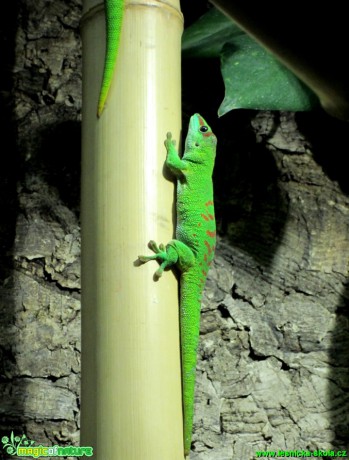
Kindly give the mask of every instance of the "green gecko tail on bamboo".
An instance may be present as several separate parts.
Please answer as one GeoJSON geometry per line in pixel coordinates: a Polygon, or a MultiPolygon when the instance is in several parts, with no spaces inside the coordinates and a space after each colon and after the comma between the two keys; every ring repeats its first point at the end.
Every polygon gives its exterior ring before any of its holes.
{"type": "Polygon", "coordinates": [[[114,73],[118,55],[121,32],[124,10],[124,0],[105,0],[106,34],[106,50],[104,68],[100,93],[97,112],[97,116],[100,117],[104,109],[110,88],[114,73]]]}
{"type": "Polygon", "coordinates": [[[160,266],[156,272],[156,276],[160,277],[166,268],[176,264],[181,273],[180,282],[180,317],[181,349],[184,451],[185,455],[189,455],[191,444],[193,421],[195,382],[195,373],[199,338],[201,298],[210,265],[213,259],[216,241],[216,232],[214,212],[212,176],[215,158],[217,140],[211,129],[198,113],[191,117],[183,155],[181,159],[175,148],[175,144],[169,132],[165,144],[167,151],[166,165],[177,179],[177,216],[176,239],[170,241],[166,246],[157,244],[153,241],[149,241],[149,248],[156,254],[149,256],[138,256],[141,262],[156,260],[160,261],[160,266]]]}

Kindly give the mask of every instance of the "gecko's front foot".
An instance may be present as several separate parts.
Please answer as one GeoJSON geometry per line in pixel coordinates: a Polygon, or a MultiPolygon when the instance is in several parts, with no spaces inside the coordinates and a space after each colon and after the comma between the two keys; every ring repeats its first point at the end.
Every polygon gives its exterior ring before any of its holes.
{"type": "Polygon", "coordinates": [[[168,132],[165,139],[164,144],[167,150],[168,151],[171,147],[175,147],[175,142],[172,138],[172,133],[170,132],[168,132]]]}

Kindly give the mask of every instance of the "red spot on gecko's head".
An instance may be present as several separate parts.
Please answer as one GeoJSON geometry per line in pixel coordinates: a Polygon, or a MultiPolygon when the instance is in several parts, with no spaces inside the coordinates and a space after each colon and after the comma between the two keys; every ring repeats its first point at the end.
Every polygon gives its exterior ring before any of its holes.
{"type": "Polygon", "coordinates": [[[201,115],[196,113],[191,117],[190,124],[190,128],[195,132],[200,132],[201,135],[206,138],[212,138],[213,143],[216,144],[216,137],[213,133],[210,127],[205,120],[201,115]]]}
{"type": "Polygon", "coordinates": [[[213,134],[211,130],[204,119],[199,115],[198,114],[199,121],[200,131],[204,137],[208,137],[212,135],[214,135],[213,134]]]}

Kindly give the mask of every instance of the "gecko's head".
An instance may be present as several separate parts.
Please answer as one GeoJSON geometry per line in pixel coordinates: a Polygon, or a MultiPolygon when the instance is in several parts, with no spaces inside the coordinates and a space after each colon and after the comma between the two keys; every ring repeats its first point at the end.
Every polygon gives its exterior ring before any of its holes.
{"type": "Polygon", "coordinates": [[[211,129],[202,116],[198,114],[194,114],[190,119],[189,128],[185,144],[185,153],[184,158],[194,163],[212,165],[213,168],[216,150],[217,139],[211,129]]]}

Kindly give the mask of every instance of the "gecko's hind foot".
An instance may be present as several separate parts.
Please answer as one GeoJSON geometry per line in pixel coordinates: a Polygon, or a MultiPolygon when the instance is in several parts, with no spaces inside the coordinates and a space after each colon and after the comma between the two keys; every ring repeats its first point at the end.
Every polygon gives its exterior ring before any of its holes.
{"type": "MultiPolygon", "coordinates": [[[[139,254],[138,258],[141,262],[145,263],[151,260],[155,260],[158,259],[162,261],[166,259],[166,250],[164,244],[159,244],[159,246],[157,245],[155,241],[151,240],[148,244],[149,249],[150,249],[156,254],[148,256],[140,255],[139,254]]],[[[162,275],[157,275],[160,276],[162,275]]]]}
{"type": "Polygon", "coordinates": [[[150,240],[148,244],[149,249],[150,249],[156,254],[158,254],[165,251],[165,248],[163,244],[162,243],[158,246],[155,241],[151,240],[150,240]]]}
{"type": "Polygon", "coordinates": [[[172,240],[166,247],[163,243],[158,245],[152,240],[148,242],[148,246],[154,253],[154,255],[146,256],[142,255],[138,256],[139,261],[143,263],[147,262],[151,260],[156,260],[160,263],[160,267],[158,269],[155,273],[155,278],[160,278],[165,269],[177,263],[178,259],[178,253],[174,244],[175,240],[172,240]]]}

